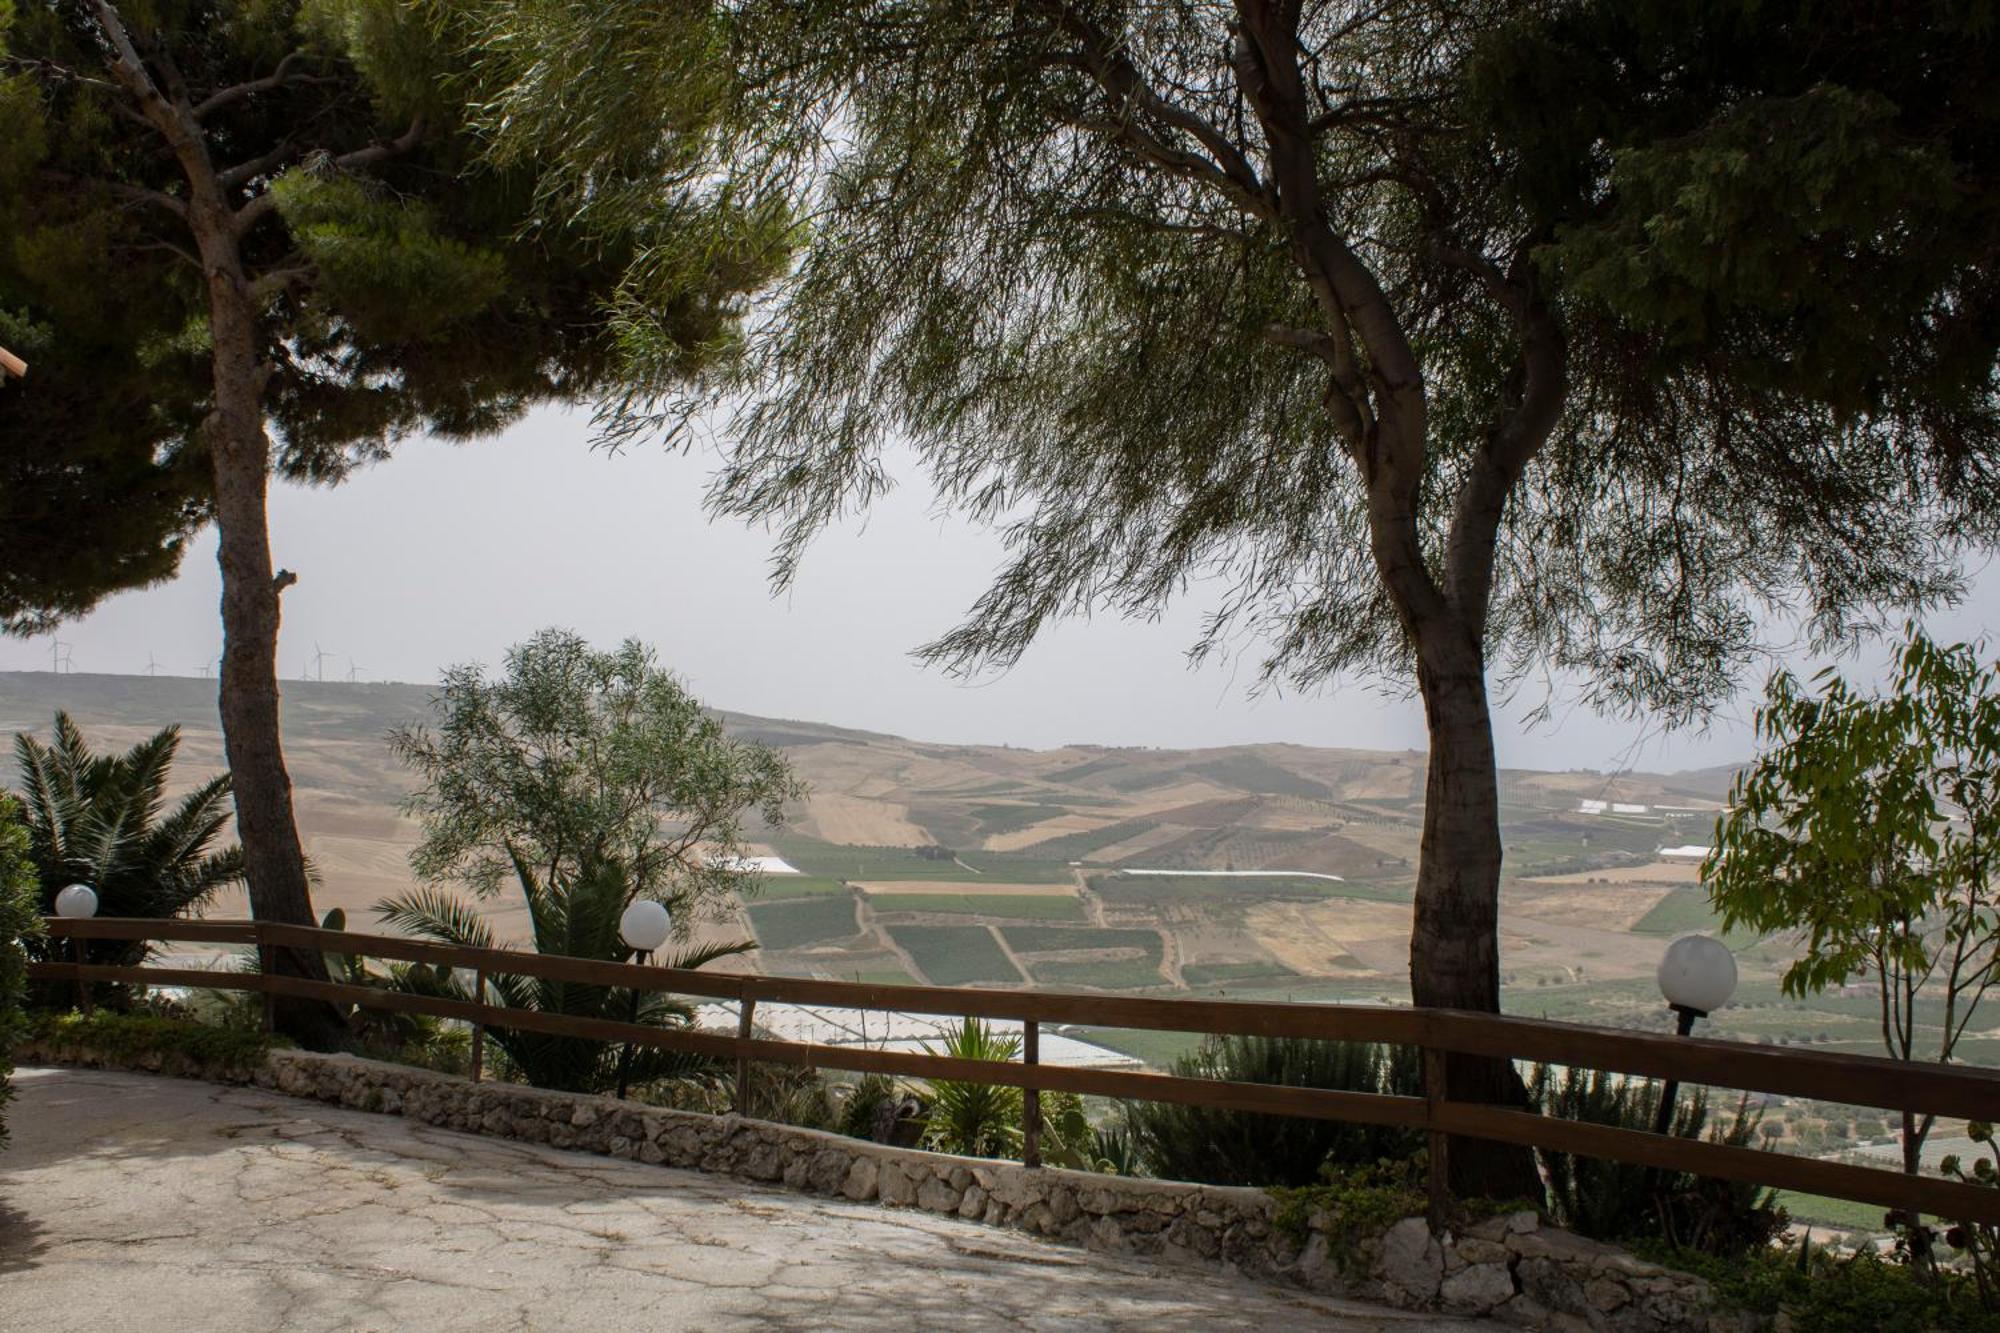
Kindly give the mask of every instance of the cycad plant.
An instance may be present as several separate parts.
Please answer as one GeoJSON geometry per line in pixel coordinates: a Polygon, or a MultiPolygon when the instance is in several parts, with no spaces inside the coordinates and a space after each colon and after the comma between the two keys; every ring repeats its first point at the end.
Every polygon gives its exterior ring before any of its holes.
{"type": "MultiPolygon", "coordinates": [[[[619,934],[620,917],[636,896],[629,869],[615,858],[596,856],[584,860],[574,873],[541,874],[518,858],[513,873],[524,899],[537,953],[614,962],[628,961],[632,955],[619,934]]],[[[666,1027],[690,1026],[694,1011],[687,1002],[654,992],[513,975],[488,975],[485,1002],[547,1014],[666,1027]]],[[[486,1034],[503,1055],[508,1071],[534,1086],[581,1092],[604,1092],[620,1084],[621,1047],[604,1041],[493,1027],[486,1034]]],[[[375,910],[391,925],[417,937],[455,946],[486,949],[498,947],[490,924],[467,898],[427,885],[380,902],[375,910]]],[[[627,1075],[635,1087],[666,1079],[703,1081],[717,1076],[720,1066],[710,1058],[643,1046],[632,1051],[627,1075]]],[[[391,970],[389,985],[404,991],[464,1000],[474,999],[469,979],[448,969],[406,964],[391,970]]],[[[675,948],[655,959],[660,966],[691,969],[755,947],[752,941],[675,948]]],[[[681,894],[662,897],[671,915],[688,906],[681,894]]]]}
{"type": "MultiPolygon", "coordinates": [[[[97,756],[67,712],[57,712],[50,744],[22,732],[15,735],[15,757],[42,911],[51,911],[56,894],[69,883],[87,883],[98,895],[100,917],[167,918],[185,914],[245,877],[240,847],[215,845],[231,816],[231,780],[224,772],[170,804],[167,789],[180,741],[179,727],[167,727],[123,754],[97,756]]],[[[142,962],[151,947],[144,941],[88,941],[89,962],[131,966],[142,962]]],[[[45,941],[40,948],[69,947],[59,941],[45,941]]]]}

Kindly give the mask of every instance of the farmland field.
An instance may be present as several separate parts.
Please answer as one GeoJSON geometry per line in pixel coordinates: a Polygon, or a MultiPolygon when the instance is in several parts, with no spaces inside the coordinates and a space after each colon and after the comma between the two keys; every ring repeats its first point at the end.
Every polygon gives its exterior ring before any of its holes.
{"type": "Polygon", "coordinates": [[[1138,948],[1157,961],[1163,951],[1159,933],[1153,930],[1080,928],[1052,926],[1005,926],[1001,932],[1010,948],[1017,953],[1037,953],[1119,948],[1138,948]]]}
{"type": "Polygon", "coordinates": [[[1289,969],[1275,962],[1244,962],[1240,963],[1198,964],[1184,964],[1181,970],[1184,979],[1189,986],[1206,986],[1257,979],[1281,978],[1296,975],[1289,969]]]}
{"type": "Polygon", "coordinates": [[[784,875],[764,874],[761,879],[757,892],[749,897],[748,902],[757,903],[813,897],[831,894],[844,896],[848,889],[837,879],[808,875],[784,875]]]}
{"type": "Polygon", "coordinates": [[[1048,962],[1031,961],[1027,964],[1037,984],[1059,987],[1081,986],[1104,989],[1131,989],[1157,987],[1167,984],[1156,961],[1150,963],[1140,960],[1123,959],[1115,960],[1048,962]]]}
{"type": "Polygon", "coordinates": [[[928,913],[1041,920],[1085,920],[1082,904],[1074,895],[1046,893],[988,894],[899,893],[884,895],[869,895],[877,913],[928,913]]]}
{"type": "Polygon", "coordinates": [[[985,926],[949,926],[897,925],[888,930],[894,941],[906,951],[934,985],[949,986],[983,983],[1010,984],[1024,980],[985,926]]]}
{"type": "Polygon", "coordinates": [[[844,893],[752,906],[747,909],[762,948],[772,950],[796,948],[805,945],[850,938],[858,933],[854,900],[844,893]]]}

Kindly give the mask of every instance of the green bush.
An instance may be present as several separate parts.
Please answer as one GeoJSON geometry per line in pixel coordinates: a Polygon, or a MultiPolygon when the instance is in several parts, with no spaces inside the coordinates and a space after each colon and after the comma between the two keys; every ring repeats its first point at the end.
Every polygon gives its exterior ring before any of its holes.
{"type": "MultiPolygon", "coordinates": [[[[1015,1154],[1020,1143],[1023,1111],[1022,1089],[1012,1086],[938,1079],[931,1081],[932,1100],[923,1142],[928,1149],[970,1156],[1000,1157],[1015,1154]]],[[[926,1053],[964,1060],[1010,1062],[1019,1055],[1022,1038],[1016,1034],[998,1034],[980,1019],[968,1017],[948,1032],[940,1049],[924,1043],[926,1053]]]]}
{"type": "Polygon", "coordinates": [[[1926,1275],[1865,1248],[1850,1256],[1836,1256],[1808,1242],[1779,1248],[1767,1247],[1729,1259],[1658,1245],[1636,1247],[1642,1255],[1709,1279],[1719,1303],[1770,1317],[1782,1312],[1792,1333],[1850,1333],[1854,1330],[1907,1330],[1934,1333],[2000,1333],[2000,1311],[1982,1307],[1978,1288],[1972,1276],[1943,1267],[1926,1275]]]}
{"type": "MultiPolygon", "coordinates": [[[[1162,1178],[1212,1184],[1301,1187],[1321,1182],[1325,1169],[1370,1165],[1384,1159],[1408,1159],[1423,1146],[1423,1136],[1414,1130],[1163,1103],[1132,1103],[1122,1111],[1138,1157],[1148,1173],[1162,1178]]],[[[1298,1039],[1232,1036],[1208,1038],[1197,1051],[1177,1057],[1172,1068],[1176,1076],[1332,1090],[1417,1096],[1422,1094],[1421,1056],[1415,1048],[1298,1039]]]]}
{"type": "Polygon", "coordinates": [[[125,1063],[157,1055],[168,1069],[179,1063],[192,1070],[246,1075],[261,1064],[267,1052],[279,1042],[256,1027],[239,1024],[221,1026],[147,1014],[99,1010],[90,1014],[41,1012],[32,1015],[27,1026],[26,1038],[71,1058],[96,1053],[125,1063]]]}
{"type": "Polygon", "coordinates": [[[41,919],[36,895],[37,881],[29,856],[29,838],[14,800],[0,795],[0,1147],[6,1143],[5,1106],[14,1094],[11,1084],[12,1047],[26,1029],[22,1004],[26,991],[26,941],[39,935],[41,919]]]}
{"type": "MultiPolygon", "coordinates": [[[[1587,1237],[1622,1242],[1655,1238],[1680,1249],[1720,1256],[1742,1255],[1766,1249],[1788,1222],[1772,1191],[1763,1187],[1595,1158],[1544,1152],[1550,1208],[1560,1224],[1587,1237]]],[[[1650,1081],[1615,1077],[1599,1071],[1541,1066],[1531,1082],[1531,1097],[1541,1112],[1554,1117],[1633,1130],[1652,1131],[1659,1108],[1660,1089],[1650,1081]]],[[[1673,1135],[1738,1147],[1750,1146],[1762,1123],[1762,1113],[1750,1111],[1746,1097],[1728,1122],[1711,1125],[1706,1097],[1698,1091],[1678,1099],[1670,1124],[1673,1135]]]]}

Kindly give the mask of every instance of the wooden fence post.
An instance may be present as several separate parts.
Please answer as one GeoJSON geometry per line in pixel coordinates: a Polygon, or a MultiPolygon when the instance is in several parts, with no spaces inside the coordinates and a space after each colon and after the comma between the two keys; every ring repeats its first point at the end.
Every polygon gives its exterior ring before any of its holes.
{"type": "Polygon", "coordinates": [[[1429,1201],[1429,1219],[1434,1230],[1444,1225],[1450,1202],[1449,1173],[1449,1136],[1438,1128],[1441,1104],[1446,1100],[1446,1057],[1443,1051],[1433,1048],[1425,1048],[1423,1056],[1425,1076],[1426,1113],[1429,1130],[1427,1140],[1427,1181],[1429,1201]]]}
{"type": "MultiPolygon", "coordinates": [[[[79,969],[76,977],[77,996],[80,1010],[87,1015],[93,1012],[94,1006],[91,985],[79,969]]],[[[80,970],[86,964],[86,954],[84,938],[72,934],[71,939],[73,961],[80,970]]]]}
{"type": "MultiPolygon", "coordinates": [[[[262,1028],[267,1034],[275,1031],[275,995],[268,989],[263,989],[262,994],[262,1028]]],[[[272,948],[260,941],[257,946],[260,982],[267,980],[273,973],[274,956],[272,948]]]]}
{"type": "MultiPolygon", "coordinates": [[[[747,1114],[749,1075],[749,1061],[747,1053],[739,1050],[736,1064],[734,1109],[738,1115],[747,1114]]],[[[755,1000],[747,996],[741,1000],[738,1030],[739,1040],[748,1041],[752,1037],[755,1000]]]]}
{"type": "Polygon", "coordinates": [[[483,967],[475,970],[474,1000],[480,1007],[482,1016],[474,1021],[472,1027],[471,1080],[476,1083],[482,1081],[485,1034],[484,1018],[486,975],[483,967]]]}
{"type": "MultiPolygon", "coordinates": [[[[1039,1088],[1029,1087],[1024,1089],[1023,1106],[1024,1137],[1023,1144],[1023,1162],[1026,1167],[1036,1168],[1041,1166],[1040,1138],[1042,1121],[1039,1088]]],[[[1039,1064],[1039,1023],[1034,1020],[1024,1020],[1022,1057],[1024,1065],[1032,1067],[1039,1064]]]]}

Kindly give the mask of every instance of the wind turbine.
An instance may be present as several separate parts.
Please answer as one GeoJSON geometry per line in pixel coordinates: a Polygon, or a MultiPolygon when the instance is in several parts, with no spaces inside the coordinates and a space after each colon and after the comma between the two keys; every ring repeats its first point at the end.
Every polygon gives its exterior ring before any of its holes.
{"type": "Polygon", "coordinates": [[[346,677],[347,683],[357,683],[359,679],[359,672],[352,658],[350,657],[348,671],[346,677]]]}
{"type": "Polygon", "coordinates": [[[316,677],[318,681],[323,683],[325,679],[324,672],[324,660],[331,655],[324,650],[316,640],[313,660],[315,665],[316,677]]]}
{"type": "Polygon", "coordinates": [[[74,674],[74,668],[72,652],[74,644],[62,645],[62,652],[59,665],[65,674],[74,674]]]}
{"type": "Polygon", "coordinates": [[[144,672],[151,677],[157,677],[161,667],[153,653],[149,651],[149,660],[144,672]]]}
{"type": "Polygon", "coordinates": [[[52,674],[60,672],[63,659],[63,650],[70,646],[63,643],[59,638],[52,635],[51,648],[51,670],[52,674]]]}

